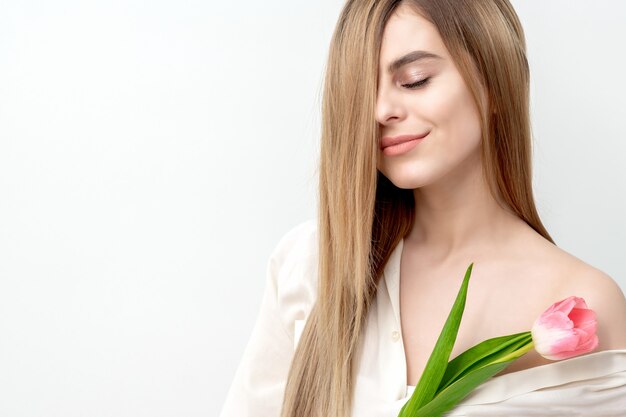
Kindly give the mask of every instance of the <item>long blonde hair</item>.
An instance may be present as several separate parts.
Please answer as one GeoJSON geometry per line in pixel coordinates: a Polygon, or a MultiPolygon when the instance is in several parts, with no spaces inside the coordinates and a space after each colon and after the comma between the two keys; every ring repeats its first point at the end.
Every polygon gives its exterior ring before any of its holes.
{"type": "Polygon", "coordinates": [[[483,167],[492,195],[499,196],[512,211],[545,238],[554,243],[539,218],[533,199],[531,169],[531,133],[529,109],[529,74],[524,33],[518,17],[508,0],[347,0],[340,14],[330,45],[323,90],[318,219],[319,261],[318,297],[310,313],[293,358],[286,384],[281,417],[345,417],[351,414],[355,371],[353,363],[366,318],[385,264],[394,248],[411,228],[416,208],[411,190],[397,188],[377,170],[376,163],[380,130],[375,118],[380,45],[384,27],[391,14],[400,3],[405,3],[434,24],[472,94],[481,114],[483,167]],[[489,109],[479,99],[481,85],[487,88],[489,109]]]}

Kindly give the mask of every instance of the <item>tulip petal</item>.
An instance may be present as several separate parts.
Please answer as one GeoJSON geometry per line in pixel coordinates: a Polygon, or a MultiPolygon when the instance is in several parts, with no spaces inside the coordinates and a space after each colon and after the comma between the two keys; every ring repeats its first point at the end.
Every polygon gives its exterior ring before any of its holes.
{"type": "Polygon", "coordinates": [[[591,328],[595,329],[596,323],[596,315],[594,311],[587,309],[575,308],[570,312],[569,317],[572,321],[574,323],[574,327],[578,328],[589,329],[587,331],[591,332],[591,328]]]}
{"type": "Polygon", "coordinates": [[[594,334],[594,335],[585,342],[580,345],[576,350],[580,353],[584,353],[589,352],[593,350],[598,346],[599,342],[597,335],[594,334]]]}
{"type": "Polygon", "coordinates": [[[596,313],[587,307],[586,301],[582,297],[570,296],[550,306],[534,323],[531,333],[536,351],[544,357],[553,360],[558,360],[579,355],[590,351],[596,348],[598,344],[596,332],[597,328],[596,313]]]}
{"type": "Polygon", "coordinates": [[[570,296],[558,302],[553,305],[553,311],[558,311],[567,314],[576,306],[577,301],[575,296],[570,296]]]}
{"type": "Polygon", "coordinates": [[[531,332],[535,347],[535,350],[543,356],[549,359],[557,352],[562,349],[570,350],[570,345],[566,344],[574,337],[578,338],[570,329],[554,328],[550,328],[542,326],[534,326],[531,332]]]}
{"type": "Polygon", "coordinates": [[[574,308],[581,309],[588,309],[588,307],[584,299],[580,297],[577,297],[573,296],[574,300],[575,300],[575,304],[574,308]]]}
{"type": "Polygon", "coordinates": [[[562,329],[569,329],[573,328],[573,323],[565,313],[558,311],[549,314],[545,314],[541,316],[538,320],[540,325],[547,328],[562,329]]]}
{"type": "Polygon", "coordinates": [[[552,344],[551,347],[552,352],[567,351],[574,351],[578,345],[580,340],[580,336],[573,330],[563,337],[559,339],[555,339],[552,344]]]}

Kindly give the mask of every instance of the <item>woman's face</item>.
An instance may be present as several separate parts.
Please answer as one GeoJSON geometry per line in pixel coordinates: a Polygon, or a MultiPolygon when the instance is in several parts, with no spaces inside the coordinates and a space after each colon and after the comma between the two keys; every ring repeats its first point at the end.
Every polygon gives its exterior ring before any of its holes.
{"type": "Polygon", "coordinates": [[[381,139],[376,167],[399,188],[414,189],[429,185],[445,178],[452,180],[462,179],[471,167],[480,162],[480,148],[481,134],[478,110],[464,81],[454,64],[435,26],[427,20],[401,4],[388,21],[384,30],[380,54],[379,85],[376,108],[376,119],[380,125],[381,139]],[[411,141],[396,137],[405,135],[420,136],[425,134],[424,138],[411,141]],[[405,143],[384,147],[393,142],[393,138],[405,143]]]}

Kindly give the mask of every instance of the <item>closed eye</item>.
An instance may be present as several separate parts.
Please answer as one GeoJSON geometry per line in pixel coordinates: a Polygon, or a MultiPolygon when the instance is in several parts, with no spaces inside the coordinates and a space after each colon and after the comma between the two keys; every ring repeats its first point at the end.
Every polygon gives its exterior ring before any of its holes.
{"type": "Polygon", "coordinates": [[[402,86],[411,89],[415,89],[427,84],[430,79],[430,77],[428,77],[424,79],[410,84],[402,84],[402,86]]]}

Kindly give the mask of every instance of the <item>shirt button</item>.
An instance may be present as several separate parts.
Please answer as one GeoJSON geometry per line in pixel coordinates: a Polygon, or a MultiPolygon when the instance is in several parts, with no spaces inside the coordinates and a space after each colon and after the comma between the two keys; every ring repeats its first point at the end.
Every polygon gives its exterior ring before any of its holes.
{"type": "Polygon", "coordinates": [[[399,340],[400,338],[400,333],[397,331],[393,331],[391,334],[392,340],[395,342],[399,340]]]}

